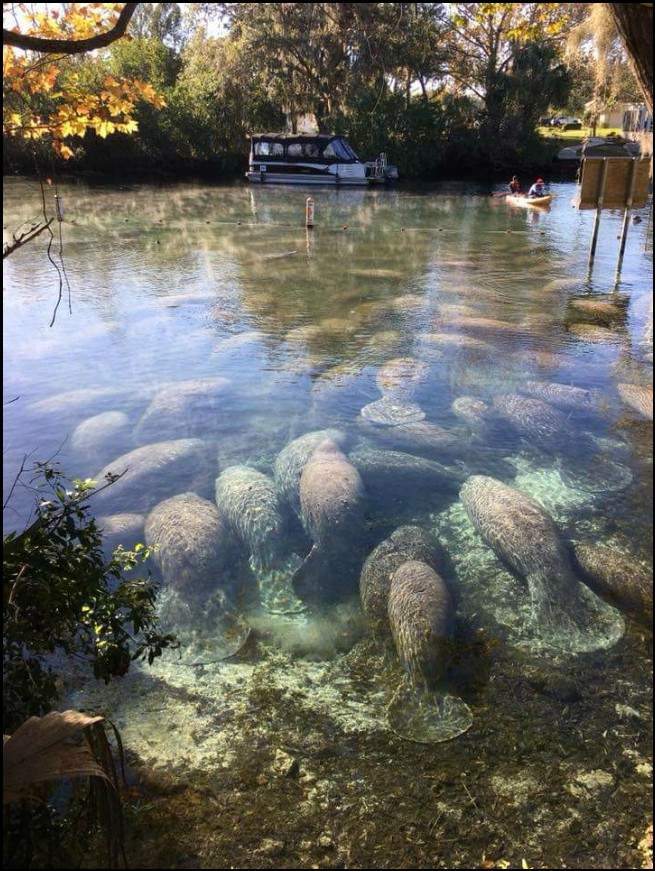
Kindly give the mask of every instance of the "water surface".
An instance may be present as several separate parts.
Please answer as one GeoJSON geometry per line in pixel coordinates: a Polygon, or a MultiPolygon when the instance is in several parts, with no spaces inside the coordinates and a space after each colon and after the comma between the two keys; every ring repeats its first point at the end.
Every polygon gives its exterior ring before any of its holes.
{"type": "MultiPolygon", "coordinates": [[[[572,209],[573,184],[554,185],[555,200],[549,212],[516,209],[470,185],[448,185],[423,193],[399,190],[314,191],[317,228],[303,229],[305,191],[241,186],[153,185],[94,186],[69,183],[60,187],[65,206],[64,263],[71,290],[49,328],[59,285],[41,238],[4,261],[5,380],[5,417],[5,496],[25,455],[57,458],[71,475],[92,476],[125,452],[153,441],[138,422],[158,389],[191,379],[230,379],[219,405],[198,406],[172,437],[201,437],[211,445],[213,466],[202,494],[212,498],[214,476],[238,463],[271,475],[276,456],[292,439],[314,430],[337,426],[349,437],[349,451],[394,447],[359,419],[361,409],[381,398],[375,375],[387,361],[404,356],[427,363],[427,376],[411,396],[427,420],[461,439],[461,451],[413,451],[450,469],[455,481],[474,473],[490,474],[534,498],[553,516],[567,541],[607,544],[640,565],[652,565],[652,425],[622,400],[617,384],[652,385],[652,237],[646,209],[631,227],[620,284],[613,281],[621,215],[603,214],[596,264],[590,278],[585,265],[593,216],[572,209]],[[537,381],[593,390],[594,413],[565,412],[568,426],[545,443],[502,426],[477,432],[453,412],[453,401],[466,396],[488,403],[537,381]],[[122,412],[128,420],[119,437],[81,444],[75,428],[96,414],[122,412]],[[615,315],[593,313],[589,301],[612,303],[615,315]]],[[[360,615],[355,590],[311,614],[287,592],[284,577],[262,580],[262,601],[243,614],[255,631],[236,660],[219,661],[216,638],[194,636],[190,655],[172,654],[106,688],[78,680],[68,701],[111,712],[138,767],[153,778],[172,778],[187,790],[209,782],[223,804],[218,841],[179,841],[206,868],[219,861],[257,868],[259,862],[433,867],[505,859],[532,865],[629,866],[647,815],[649,644],[640,625],[594,596],[595,643],[554,645],[527,624],[530,605],[524,588],[474,532],[454,488],[422,487],[399,476],[369,493],[368,548],[400,524],[413,522],[437,535],[452,560],[449,582],[456,596],[461,662],[451,681],[472,712],[473,727],[449,744],[417,745],[396,736],[387,709],[400,678],[396,660],[372,644],[360,615]],[[238,845],[224,839],[241,805],[258,808],[238,845]],[[273,761],[281,751],[300,759],[299,778],[279,778],[273,761]]],[[[39,215],[39,190],[33,183],[12,178],[5,186],[5,229],[39,215]]],[[[34,494],[18,486],[4,517],[5,529],[19,527],[29,514],[34,494]]],[[[211,808],[201,800],[190,830],[204,831],[211,808]]],[[[289,540],[288,554],[302,560],[309,543],[300,535],[289,540]]],[[[166,482],[166,496],[189,489],[188,477],[166,482]]]]}

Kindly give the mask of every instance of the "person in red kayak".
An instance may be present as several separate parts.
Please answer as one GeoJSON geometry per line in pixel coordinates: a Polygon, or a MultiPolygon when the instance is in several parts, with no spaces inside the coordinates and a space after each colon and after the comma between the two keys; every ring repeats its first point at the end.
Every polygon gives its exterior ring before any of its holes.
{"type": "Polygon", "coordinates": [[[521,186],[519,180],[515,174],[512,179],[508,185],[510,193],[516,195],[521,193],[521,186]]]}
{"type": "Polygon", "coordinates": [[[530,188],[528,194],[528,198],[537,198],[545,196],[546,192],[544,180],[542,178],[538,178],[534,184],[530,188]]]}

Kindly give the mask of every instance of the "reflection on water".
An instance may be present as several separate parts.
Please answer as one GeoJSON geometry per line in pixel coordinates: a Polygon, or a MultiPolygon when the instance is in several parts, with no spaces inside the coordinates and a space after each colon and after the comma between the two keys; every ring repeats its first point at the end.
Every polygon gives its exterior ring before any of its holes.
{"type": "MultiPolygon", "coordinates": [[[[66,185],[65,260],[72,287],[72,315],[61,308],[54,328],[48,329],[56,282],[39,242],[14,254],[5,264],[5,400],[21,397],[5,409],[5,494],[25,452],[42,459],[55,453],[68,473],[84,476],[130,468],[123,479],[103,493],[96,506],[113,543],[149,538],[161,545],[154,570],[163,578],[162,618],[181,635],[184,649],[108,688],[80,684],[71,697],[75,704],[111,710],[141,763],[184,773],[235,765],[246,722],[252,735],[310,727],[340,740],[392,733],[418,741],[440,741],[464,733],[485,759],[484,731],[494,727],[493,705],[502,705],[511,728],[525,729],[514,690],[498,697],[498,683],[524,682],[536,668],[545,681],[568,670],[595,687],[623,673],[615,701],[639,710],[648,680],[634,613],[620,614],[627,602],[598,598],[610,583],[582,571],[572,549],[604,544],[638,575],[649,572],[652,531],[652,241],[646,222],[631,228],[622,283],[611,288],[620,215],[605,216],[592,281],[584,277],[591,218],[571,210],[572,185],[553,186],[557,196],[549,213],[517,211],[468,187],[415,195],[401,191],[315,191],[317,229],[309,233],[302,227],[305,191],[268,188],[176,186],[89,187],[66,185]],[[413,523],[440,544],[445,556],[432,565],[452,600],[452,622],[429,586],[409,584],[393,634],[376,642],[357,602],[362,560],[398,528],[413,523]],[[458,491],[475,474],[509,485],[509,505],[535,505],[534,511],[485,509],[473,525],[458,491]],[[253,701],[263,688],[288,700],[288,718],[253,701]],[[168,717],[178,724],[174,739],[162,724],[168,717]],[[433,661],[437,642],[445,641],[443,661],[433,661]]],[[[5,188],[5,223],[10,229],[39,211],[38,193],[33,184],[13,179],[5,188]]],[[[20,526],[30,509],[31,493],[16,490],[4,526],[20,526]]],[[[597,767],[583,734],[567,737],[567,751],[579,765],[597,767]]],[[[416,558],[410,548],[384,577],[383,609],[398,566],[416,558]]],[[[588,714],[594,722],[608,716],[601,703],[588,714]]],[[[500,778],[490,761],[488,788],[500,778]]]]}

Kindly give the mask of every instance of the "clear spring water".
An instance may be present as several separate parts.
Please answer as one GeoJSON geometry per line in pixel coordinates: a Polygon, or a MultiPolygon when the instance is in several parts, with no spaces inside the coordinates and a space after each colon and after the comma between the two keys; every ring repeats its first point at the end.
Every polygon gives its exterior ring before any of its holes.
{"type": "MultiPolygon", "coordinates": [[[[385,362],[402,356],[427,362],[429,372],[410,397],[426,420],[458,435],[462,449],[414,451],[447,466],[456,481],[471,473],[493,475],[535,499],[553,516],[566,540],[608,544],[648,567],[652,540],[652,425],[621,399],[617,384],[652,386],[652,234],[646,209],[631,228],[620,285],[613,287],[621,215],[604,214],[595,267],[588,281],[585,266],[593,215],[572,209],[573,184],[553,185],[556,199],[548,212],[517,209],[471,185],[445,185],[424,193],[399,190],[310,191],[234,186],[61,185],[65,209],[64,262],[70,286],[50,327],[58,283],[42,237],[4,261],[4,469],[5,497],[24,455],[56,457],[70,475],[92,476],[120,455],[161,438],[200,437],[211,445],[212,465],[201,482],[166,469],[146,480],[153,500],[117,509],[145,515],[155,501],[194,488],[211,498],[214,476],[237,463],[271,475],[276,456],[290,441],[309,431],[336,426],[348,436],[348,450],[411,450],[359,421],[359,410],[382,397],[375,376],[385,362]],[[545,441],[502,425],[475,427],[453,414],[452,402],[463,395],[489,403],[536,380],[593,389],[594,413],[564,412],[567,426],[545,441]],[[184,380],[220,377],[231,381],[218,404],[201,396],[159,431],[144,428],[141,417],[158,390],[184,380]],[[309,235],[302,226],[307,193],[316,200],[316,228],[309,235]],[[589,300],[613,303],[614,314],[589,310],[589,300]],[[110,411],[113,415],[79,431],[80,423],[110,411]]],[[[405,522],[434,531],[449,554],[461,650],[447,699],[466,699],[468,720],[456,709],[457,729],[428,735],[427,740],[467,733],[447,745],[410,744],[399,738],[426,737],[411,714],[396,659],[371,644],[355,593],[310,613],[288,588],[288,572],[260,572],[261,605],[243,605],[235,625],[183,623],[180,603],[169,589],[162,592],[162,615],[177,626],[185,647],[107,687],[73,679],[69,704],[106,710],[121,727],[126,746],[142,768],[181,779],[232,777],[244,767],[244,747],[259,774],[251,789],[277,789],[264,773],[281,746],[303,760],[296,800],[308,832],[329,809],[341,821],[344,790],[360,810],[380,789],[378,762],[386,759],[416,816],[419,846],[388,844],[386,861],[426,863],[435,830],[457,822],[455,799],[413,794],[409,786],[417,764],[470,773],[471,756],[486,760],[472,808],[489,798],[485,825],[495,833],[517,822],[492,823],[498,800],[525,824],[516,767],[572,800],[601,801],[604,790],[585,786],[585,772],[604,772],[632,809],[624,811],[637,829],[648,715],[648,656],[642,630],[583,586],[585,632],[561,637],[530,619],[534,609],[524,584],[506,569],[473,528],[453,487],[390,468],[369,489],[367,549],[405,522]],[[566,701],[542,689],[555,681],[575,681],[584,689],[572,707],[577,725],[571,729],[566,701]],[[332,763],[312,761],[321,741],[335,748],[332,763]],[[246,652],[224,661],[247,637],[252,628],[246,652]],[[520,757],[510,750],[527,735],[520,757]]],[[[573,862],[564,810],[533,797],[545,835],[523,834],[538,856],[573,862]]],[[[4,233],[39,214],[39,186],[12,178],[5,185],[4,233]]],[[[5,529],[22,526],[34,495],[18,486],[4,516],[5,529]]],[[[297,566],[311,544],[300,536],[288,542],[289,566],[297,566]]],[[[584,823],[583,862],[600,861],[591,846],[601,834],[584,823]]],[[[459,838],[462,861],[479,861],[477,837],[459,838]]],[[[287,861],[303,861],[298,840],[281,836],[287,861]]],[[[375,806],[372,825],[382,825],[383,809],[375,806]]],[[[339,861],[358,863],[355,847],[339,861]]],[[[456,861],[442,844],[441,861],[456,861]]]]}

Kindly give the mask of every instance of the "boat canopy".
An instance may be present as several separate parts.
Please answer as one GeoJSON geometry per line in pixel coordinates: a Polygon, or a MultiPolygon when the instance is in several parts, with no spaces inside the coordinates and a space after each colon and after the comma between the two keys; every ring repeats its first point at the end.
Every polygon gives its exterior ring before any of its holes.
{"type": "Polygon", "coordinates": [[[303,162],[320,163],[352,163],[359,162],[359,158],[344,138],[333,135],[321,135],[315,136],[299,135],[260,134],[251,136],[251,154],[257,158],[264,158],[268,161],[303,162]]]}

